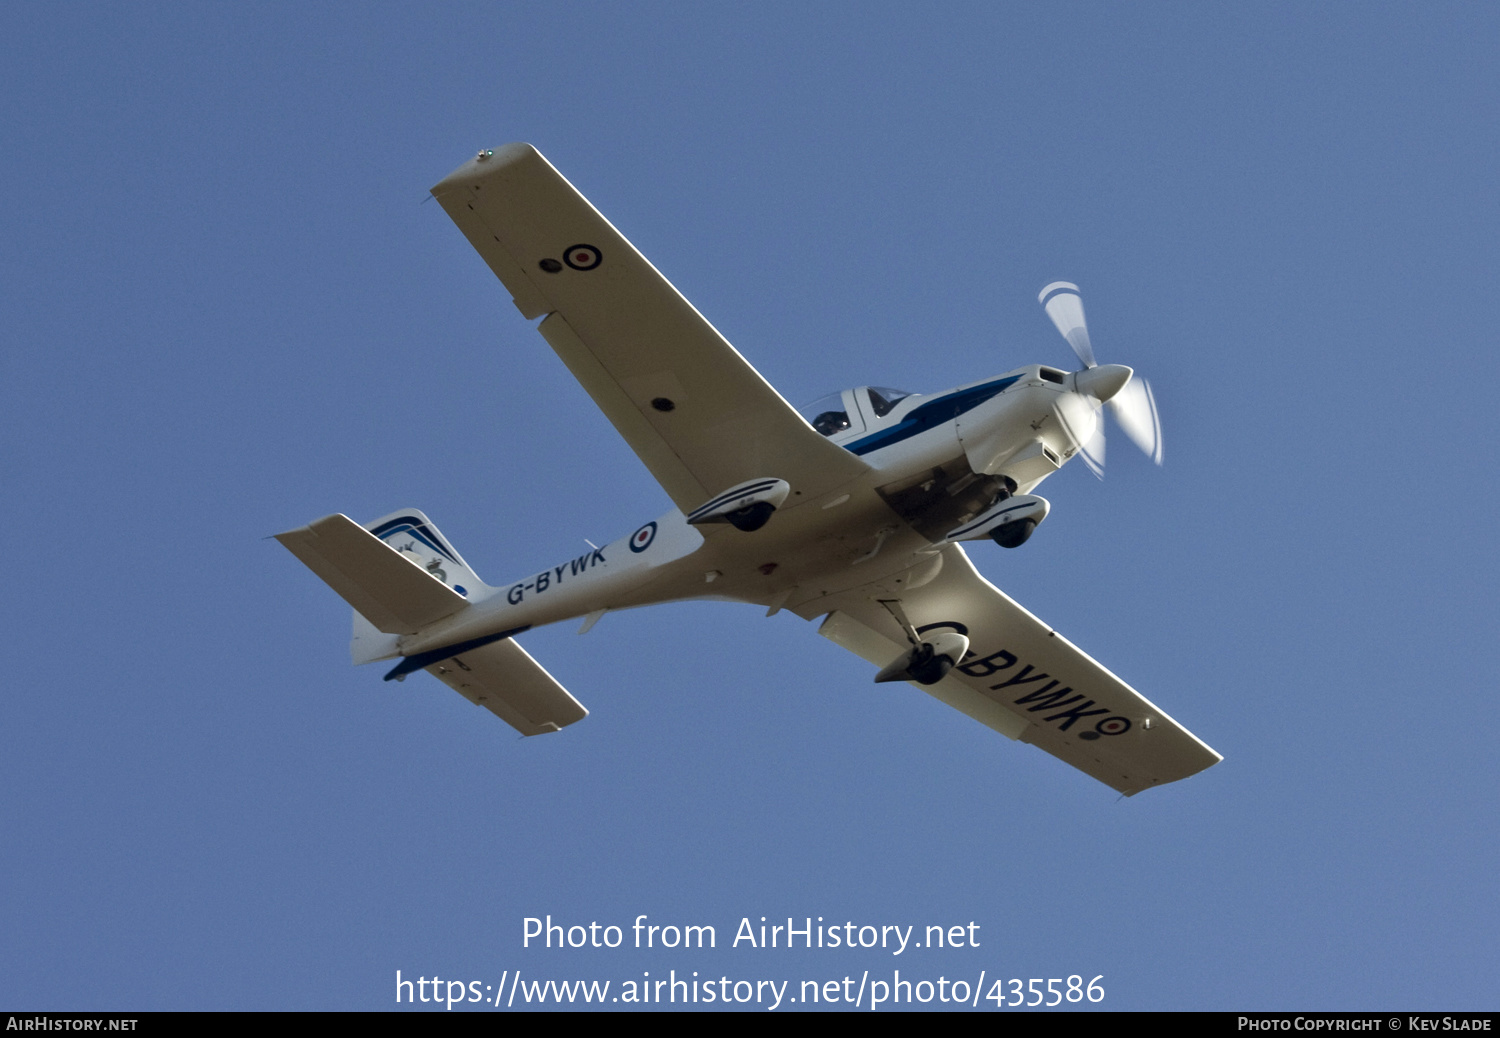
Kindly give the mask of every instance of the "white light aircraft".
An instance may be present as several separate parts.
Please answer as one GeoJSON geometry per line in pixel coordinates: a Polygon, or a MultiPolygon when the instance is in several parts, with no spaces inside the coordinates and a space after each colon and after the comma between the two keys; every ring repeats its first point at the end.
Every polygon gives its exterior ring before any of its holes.
{"type": "Polygon", "coordinates": [[[1101,410],[1106,404],[1128,436],[1160,463],[1160,427],[1149,388],[1125,366],[1095,363],[1076,286],[1058,281],[1043,289],[1041,302],[1084,366],[1074,373],[1036,364],[950,390],[923,395],[870,386],[845,391],[795,410],[593,206],[531,146],[516,144],[480,152],[431,191],[545,338],[666,491],[677,508],[614,542],[496,587],[485,584],[421,511],[406,508],[364,525],[334,514],[277,538],[355,608],[352,657],[356,664],[400,658],[387,681],[424,669],[526,735],[557,731],[588,712],[514,640],[529,628],[583,617],[583,634],[608,611],[688,599],[733,600],[820,621],[819,633],[878,667],[875,682],[907,681],[1011,739],[1029,742],[1126,795],[1195,774],[1222,758],[1173,719],[983,578],[963,551],[965,540],[1018,548],[1047,516],[1050,504],[1032,491],[1075,455],[1098,472],[1104,457],[1101,410]]]}

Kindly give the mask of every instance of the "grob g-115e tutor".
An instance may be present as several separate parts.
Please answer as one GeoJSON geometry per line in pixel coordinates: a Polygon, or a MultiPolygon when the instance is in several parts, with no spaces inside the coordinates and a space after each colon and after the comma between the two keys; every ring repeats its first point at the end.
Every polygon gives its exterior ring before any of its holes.
{"type": "Polygon", "coordinates": [[[365,525],[335,514],[277,537],[354,608],[353,662],[398,659],[387,680],[424,669],[527,735],[555,731],[586,717],[587,711],[514,640],[532,627],[583,617],[585,631],[608,611],[694,598],[732,599],[821,621],[818,632],[877,667],[876,681],[906,681],[1012,739],[1029,742],[1127,795],[1200,772],[1222,758],[1169,716],[983,578],[965,555],[963,541],[991,541],[1009,549],[1023,545],[1050,511],[1036,486],[1075,456],[1101,471],[1104,409],[1159,464],[1161,433],[1150,389],[1125,366],[1095,362],[1076,285],[1058,281],[1043,289],[1041,303],[1084,365],[1075,372],[1035,364],[943,392],[919,394],[875,386],[844,390],[798,413],[534,147],[514,144],[480,153],[432,189],[434,195],[540,332],[666,491],[677,508],[611,543],[504,585],[485,584],[422,512],[407,508],[365,525]]]}

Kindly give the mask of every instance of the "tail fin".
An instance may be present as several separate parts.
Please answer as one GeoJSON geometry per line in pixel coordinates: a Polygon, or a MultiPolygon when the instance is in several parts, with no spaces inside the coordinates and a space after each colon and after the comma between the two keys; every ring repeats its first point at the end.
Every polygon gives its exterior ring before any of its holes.
{"type": "MultiPolygon", "coordinates": [[[[405,508],[361,527],[344,515],[330,515],[301,528],[277,535],[277,539],[354,607],[351,656],[355,665],[400,656],[399,638],[466,608],[470,594],[487,587],[421,511],[405,508]]],[[[587,716],[588,711],[518,645],[504,632],[436,652],[416,654],[386,677],[403,678],[410,669],[423,668],[478,705],[484,706],[525,736],[555,731],[587,716]],[[426,657],[443,657],[422,667],[426,657]]]]}
{"type": "Polygon", "coordinates": [[[350,644],[350,654],[352,663],[356,666],[381,660],[393,659],[401,655],[399,648],[400,635],[381,632],[357,610],[352,610],[352,632],[350,644]]]}
{"type": "Polygon", "coordinates": [[[406,508],[364,525],[365,529],[461,595],[467,598],[472,591],[485,586],[456,550],[446,540],[427,516],[418,509],[406,508]]]}
{"type": "MultiPolygon", "coordinates": [[[[406,508],[365,524],[366,529],[437,579],[451,586],[454,591],[467,598],[475,589],[485,586],[429,518],[418,509],[406,508]]],[[[352,614],[351,660],[355,666],[400,656],[398,647],[399,635],[383,633],[356,609],[352,614]]]]}

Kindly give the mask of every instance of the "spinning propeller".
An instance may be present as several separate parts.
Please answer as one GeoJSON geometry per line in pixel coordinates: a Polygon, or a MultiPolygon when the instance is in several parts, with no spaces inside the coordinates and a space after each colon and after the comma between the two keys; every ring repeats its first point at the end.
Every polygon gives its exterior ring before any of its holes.
{"type": "MultiPolygon", "coordinates": [[[[1042,288],[1039,298],[1051,320],[1071,346],[1085,367],[1075,375],[1076,391],[1096,401],[1095,408],[1105,404],[1127,436],[1159,466],[1162,462],[1162,435],[1159,417],[1151,389],[1145,379],[1134,377],[1131,369],[1122,365],[1099,365],[1095,359],[1089,337],[1078,287],[1071,283],[1059,281],[1042,288]]],[[[1080,439],[1069,426],[1068,433],[1079,444],[1084,460],[1096,475],[1102,479],[1105,455],[1104,421],[1096,421],[1091,435],[1080,439]]]]}

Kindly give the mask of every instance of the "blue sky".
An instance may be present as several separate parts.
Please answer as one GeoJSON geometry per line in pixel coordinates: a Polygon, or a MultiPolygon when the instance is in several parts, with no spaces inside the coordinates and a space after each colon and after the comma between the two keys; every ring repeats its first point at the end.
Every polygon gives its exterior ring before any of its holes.
{"type": "Polygon", "coordinates": [[[1496,559],[1485,394],[1497,379],[1497,12],[1484,4],[893,5],[7,6],[0,14],[4,452],[0,472],[14,536],[1,601],[11,645],[0,712],[0,1004],[20,1009],[390,1008],[402,976],[640,979],[673,971],[746,979],[1052,977],[1103,975],[1106,1008],[1495,1009],[1497,1002],[1496,559]],[[1035,299],[1056,278],[1082,285],[1097,354],[1151,378],[1165,422],[1166,466],[1156,470],[1116,435],[1104,483],[1073,465],[1045,485],[1052,517],[1021,551],[974,550],[984,574],[1225,754],[1210,772],[1131,800],[902,686],[872,686],[870,669],[794,618],[721,603],[611,614],[582,639],[569,624],[522,641],[593,713],[562,735],[525,740],[425,675],[397,687],[347,663],[347,607],[268,536],[336,510],[366,521],[403,505],[424,508],[492,584],[627,532],[671,505],[425,191],[479,148],[516,140],[535,143],[793,403],[861,382],[930,391],[1069,354],[1035,299]],[[980,947],[904,953],[726,948],[742,917],[917,926],[979,923],[980,947]],[[548,914],[565,923],[715,925],[714,951],[523,949],[522,919],[548,914]]]}

